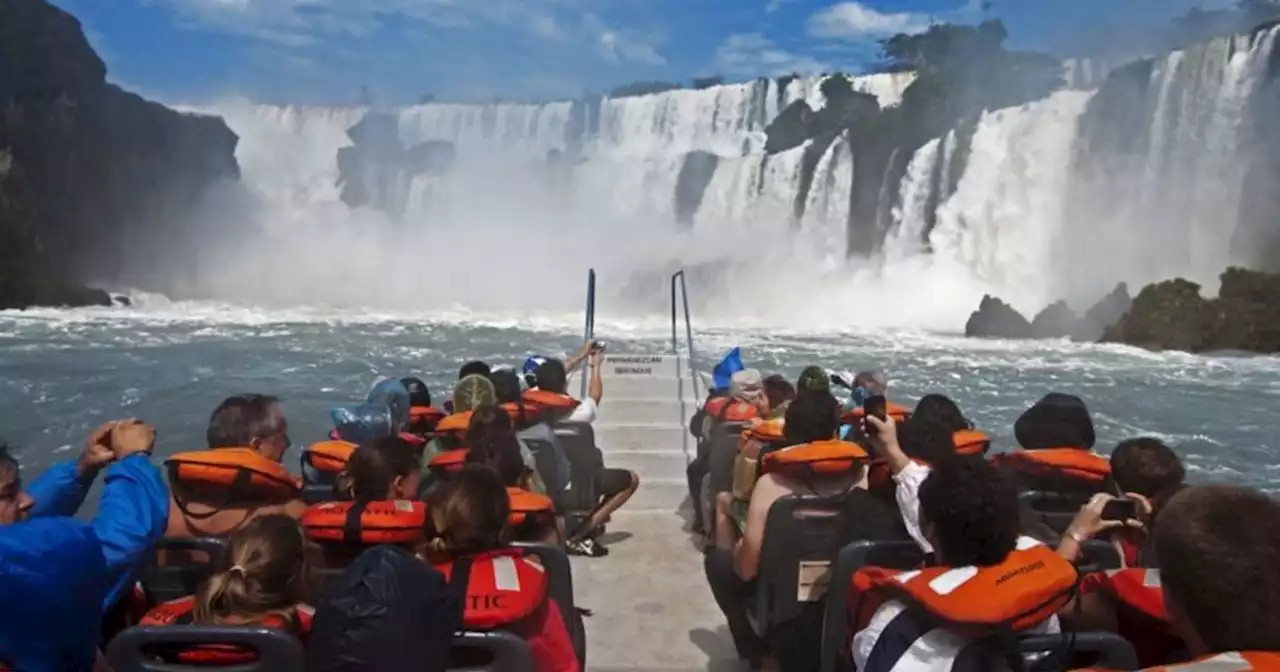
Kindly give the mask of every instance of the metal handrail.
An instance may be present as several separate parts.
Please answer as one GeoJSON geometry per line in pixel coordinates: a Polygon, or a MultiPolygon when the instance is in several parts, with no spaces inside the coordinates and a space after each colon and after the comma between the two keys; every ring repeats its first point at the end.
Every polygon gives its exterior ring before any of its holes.
{"type": "MultiPolygon", "coordinates": [[[[585,311],[584,342],[594,339],[594,328],[596,285],[596,274],[593,268],[589,269],[587,285],[587,294],[585,311]]],[[[587,395],[589,373],[585,371],[581,378],[580,399],[585,399],[587,395]]]]}
{"type": "MultiPolygon", "coordinates": [[[[684,415],[685,377],[680,365],[680,339],[676,334],[676,286],[680,287],[680,299],[685,308],[685,345],[689,352],[689,378],[694,388],[694,399],[703,399],[698,383],[698,367],[694,363],[694,325],[689,316],[689,286],[685,282],[685,270],[678,270],[671,277],[671,353],[676,356],[676,379],[678,383],[677,391],[680,395],[681,425],[690,421],[684,415]]],[[[685,457],[689,457],[689,433],[682,431],[681,436],[685,451],[685,457]]]]}

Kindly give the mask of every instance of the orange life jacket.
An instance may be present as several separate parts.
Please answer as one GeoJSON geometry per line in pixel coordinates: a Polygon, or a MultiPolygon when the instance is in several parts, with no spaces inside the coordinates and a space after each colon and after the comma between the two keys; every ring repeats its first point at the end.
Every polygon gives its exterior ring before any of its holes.
{"type": "Polygon", "coordinates": [[[1280,652],[1264,651],[1233,651],[1209,655],[1187,663],[1146,668],[1142,672],[1280,672],[1280,652]]]}
{"type": "MultiPolygon", "coordinates": [[[[905,406],[888,401],[886,401],[886,415],[892,418],[897,424],[901,424],[910,418],[911,414],[911,409],[905,406]]],[[[859,406],[845,413],[841,417],[842,424],[857,424],[861,423],[865,414],[865,410],[859,406]]]]}
{"type": "Polygon", "coordinates": [[[179,453],[170,457],[166,462],[174,502],[185,515],[194,519],[206,518],[239,501],[260,499],[275,500],[290,500],[299,497],[301,484],[283,465],[265,458],[251,448],[220,448],[208,450],[179,453]],[[195,514],[188,510],[186,503],[177,493],[185,487],[206,492],[223,491],[223,500],[207,514],[195,514]]]}
{"type": "Polygon", "coordinates": [[[469,448],[464,447],[439,453],[432,457],[428,464],[429,469],[436,474],[451,474],[462,470],[465,465],[469,452],[469,448]]]}
{"type": "Polygon", "coordinates": [[[746,402],[729,397],[718,397],[707,402],[704,407],[704,412],[709,416],[720,422],[744,422],[759,417],[759,410],[753,405],[746,402]]]}
{"type": "Polygon", "coordinates": [[[446,437],[455,440],[460,441],[464,439],[468,430],[473,412],[471,411],[464,411],[449,415],[439,421],[436,426],[434,434],[438,437],[446,437]]]}
{"type": "Polygon", "coordinates": [[[1009,628],[1016,632],[1028,629],[1046,620],[1069,602],[1078,582],[1078,574],[1074,566],[1044,544],[1027,537],[1020,537],[1015,548],[1000,564],[989,567],[936,567],[907,571],[874,567],[861,568],[853,577],[854,589],[865,594],[871,592],[917,606],[948,624],[949,629],[962,636],[980,636],[999,628],[1009,628]]]}
{"type": "Polygon", "coordinates": [[[747,442],[753,440],[767,444],[775,444],[783,441],[785,421],[781,418],[764,421],[743,431],[739,443],[740,452],[747,442]]]}
{"type": "Polygon", "coordinates": [[[446,415],[443,410],[428,406],[414,406],[410,408],[409,417],[410,424],[416,429],[423,429],[427,431],[433,431],[435,427],[446,415]]]}
{"type": "Polygon", "coordinates": [[[1107,458],[1091,451],[1073,448],[1056,448],[1035,450],[1018,450],[993,456],[990,461],[998,465],[1007,465],[1017,471],[1036,476],[1058,476],[1084,482],[1100,484],[1111,476],[1110,462],[1107,458]]]}
{"type": "Polygon", "coordinates": [[[544,568],[525,555],[525,550],[518,549],[501,549],[475,555],[456,558],[452,561],[434,565],[446,576],[451,586],[461,594],[465,592],[463,622],[467,629],[487,630],[516,623],[534,613],[546,599],[548,579],[544,568]]]}
{"type": "Polygon", "coordinates": [[[845,472],[868,459],[866,451],[856,444],[837,440],[828,440],[793,446],[764,453],[761,460],[761,473],[808,474],[831,474],[845,472]]]}
{"type": "Polygon", "coordinates": [[[1170,619],[1166,609],[1163,592],[1158,569],[1133,567],[1124,569],[1106,571],[1106,578],[1100,585],[1101,589],[1124,605],[1133,609],[1146,616],[1161,622],[1168,623],[1170,619]]]}
{"type": "Polygon", "coordinates": [[[573,411],[581,402],[568,395],[533,389],[523,391],[521,398],[524,404],[532,407],[541,413],[558,411],[563,412],[573,411]]]}
{"type": "Polygon", "coordinates": [[[965,456],[980,455],[984,454],[989,450],[991,443],[990,438],[984,433],[972,430],[962,430],[954,433],[953,440],[956,454],[965,456]]]}
{"type": "Polygon", "coordinates": [[[308,538],[314,541],[351,543],[356,544],[406,544],[415,542],[423,538],[426,518],[426,505],[420,501],[395,500],[391,501],[355,502],[327,502],[308,507],[301,516],[300,522],[308,538]]]}
{"type": "MultiPolygon", "coordinates": [[[[179,663],[197,666],[225,666],[240,665],[257,661],[257,654],[243,647],[232,645],[210,644],[206,645],[181,645],[173,657],[179,663]]],[[[157,605],[144,616],[139,625],[147,626],[191,625],[193,621],[195,596],[188,596],[157,605]]],[[[304,640],[311,628],[314,612],[310,605],[299,604],[294,607],[295,620],[291,621],[283,616],[274,613],[253,624],[269,628],[286,630],[304,640]]]]}
{"type": "Polygon", "coordinates": [[[510,507],[509,525],[517,526],[525,522],[530,515],[544,514],[554,514],[554,508],[553,501],[548,497],[521,488],[507,487],[510,507]]]}
{"type": "Polygon", "coordinates": [[[315,442],[303,452],[303,463],[319,471],[331,474],[336,474],[342,471],[346,466],[357,447],[355,443],[337,440],[315,442]]]}

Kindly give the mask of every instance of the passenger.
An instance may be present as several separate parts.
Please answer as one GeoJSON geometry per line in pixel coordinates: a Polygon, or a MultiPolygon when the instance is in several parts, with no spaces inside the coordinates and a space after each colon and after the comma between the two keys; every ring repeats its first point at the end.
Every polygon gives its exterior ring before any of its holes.
{"type": "MultiPolygon", "coordinates": [[[[706,403],[701,435],[711,442],[717,434],[716,429],[729,423],[738,428],[732,430],[735,437],[742,432],[743,423],[758,421],[769,414],[769,400],[764,391],[760,372],[754,369],[744,369],[731,374],[728,395],[711,400],[706,403]]],[[[692,463],[687,470],[691,497],[695,505],[695,523],[698,529],[702,530],[703,510],[704,503],[702,488],[704,477],[711,471],[712,447],[708,444],[705,459],[701,464],[692,463]]],[[[721,460],[717,460],[716,468],[728,470],[734,467],[726,459],[733,456],[733,452],[724,452],[721,460]]],[[[710,502],[714,502],[714,493],[707,493],[710,502]]],[[[714,509],[708,506],[708,515],[714,515],[714,509]]],[[[720,432],[722,440],[731,438],[720,432]]],[[[734,446],[728,445],[725,450],[732,451],[734,446]]],[[[750,458],[754,466],[754,453],[750,458]]]]}
{"type": "MultiPolygon", "coordinates": [[[[473,413],[466,437],[466,446],[473,447],[499,438],[508,437],[515,439],[516,435],[510,415],[501,407],[490,405],[476,409],[473,413]]],[[[537,472],[537,463],[530,449],[516,438],[522,463],[529,472],[528,490],[540,494],[547,494],[546,487],[537,472]]]]}
{"type": "MultiPolygon", "coordinates": [[[[855,574],[852,604],[861,619],[862,608],[877,598],[885,599],[853,637],[853,661],[859,672],[888,672],[892,670],[949,670],[976,639],[989,637],[998,627],[1009,626],[1020,634],[1053,634],[1060,630],[1054,611],[1069,598],[1078,577],[1073,567],[1040,543],[1019,535],[1018,495],[1015,483],[983,460],[949,459],[934,465],[919,489],[919,529],[923,530],[922,550],[933,553],[938,565],[911,572],[866,567],[855,574]]],[[[1023,669],[1020,652],[1008,651],[1000,659],[1011,661],[1013,669],[1023,669]]],[[[975,659],[973,669],[991,669],[991,660],[979,665],[975,659]]]]}
{"type": "Polygon", "coordinates": [[[809,366],[802,371],[797,381],[796,387],[799,394],[806,391],[831,393],[831,385],[830,378],[826,370],[821,367],[815,366],[809,366]]]}
{"type": "Polygon", "coordinates": [[[469,465],[433,494],[428,504],[429,522],[427,559],[450,578],[465,576],[468,580],[463,618],[464,628],[484,630],[497,628],[515,633],[529,643],[537,672],[577,671],[580,667],[565,621],[557,604],[548,597],[546,572],[522,550],[505,548],[509,513],[509,502],[506,489],[493,471],[478,465],[469,465]],[[506,600],[490,599],[505,594],[506,600]],[[495,578],[501,572],[502,580],[495,578]]]}
{"type": "Polygon", "coordinates": [[[149,462],[156,431],[135,420],[106,422],[90,435],[78,460],[53,465],[24,491],[19,464],[4,445],[0,447],[0,602],[0,662],[12,670],[39,672],[93,669],[104,614],[124,598],[143,559],[163,533],[168,494],[161,473],[149,462]],[[89,523],[74,518],[96,476],[106,467],[106,475],[97,514],[89,523]]]}
{"type": "Polygon", "coordinates": [[[952,432],[958,432],[973,429],[973,425],[963,414],[955,402],[945,395],[937,394],[928,394],[921,398],[912,412],[908,425],[914,422],[925,422],[941,424],[952,432]]]}
{"type": "Polygon", "coordinates": [[[337,479],[336,494],[346,501],[322,503],[311,507],[302,515],[302,524],[308,537],[319,544],[323,557],[323,566],[329,569],[345,567],[369,546],[379,543],[396,543],[412,549],[422,539],[421,529],[425,515],[422,504],[414,501],[420,489],[421,461],[414,445],[398,437],[387,437],[362,446],[356,450],[337,479]]]}
{"type": "MultiPolygon", "coordinates": [[[[878,496],[894,504],[901,512],[904,505],[913,511],[918,509],[917,494],[919,486],[928,475],[930,466],[956,456],[955,433],[947,426],[940,423],[917,421],[915,417],[900,425],[890,419],[874,437],[867,440],[877,458],[869,469],[869,488],[878,496]],[[900,428],[903,435],[898,437],[900,428]]],[[[917,541],[924,539],[921,535],[912,534],[917,541]]],[[[907,530],[913,530],[912,523],[907,522],[907,530]]]]}
{"type": "Polygon", "coordinates": [[[1195,662],[1180,667],[1188,672],[1201,669],[1280,670],[1280,629],[1275,628],[1275,615],[1280,608],[1280,524],[1280,503],[1267,495],[1245,488],[1225,486],[1188,487],[1173,497],[1159,513],[1153,542],[1167,612],[1195,662]]]}
{"type": "MultiPolygon", "coordinates": [[[[538,422],[516,428],[516,436],[521,442],[523,449],[528,450],[535,466],[535,472],[543,483],[547,493],[553,496],[565,490],[569,485],[571,476],[570,465],[562,444],[548,423],[538,417],[538,422]]],[[[523,407],[521,383],[514,370],[507,368],[492,371],[491,381],[494,385],[497,402],[501,404],[516,404],[523,407]]]]}
{"type": "Polygon", "coordinates": [[[685,469],[691,501],[695,504],[692,508],[693,516],[691,531],[698,535],[706,534],[705,513],[702,501],[702,484],[710,469],[710,438],[705,431],[709,415],[708,410],[721,400],[729,398],[732,375],[744,369],[739,348],[735,347],[713,368],[711,386],[704,401],[699,405],[689,421],[689,431],[696,443],[696,454],[685,469]]]}
{"type": "Polygon", "coordinates": [[[425,382],[417,378],[409,377],[400,379],[401,383],[409,393],[410,407],[409,425],[406,429],[407,432],[424,440],[429,437],[434,430],[435,426],[444,415],[443,411],[432,407],[432,398],[428,387],[425,382]]]}
{"type": "Polygon", "coordinates": [[[564,539],[551,500],[535,492],[537,474],[525,464],[521,455],[521,447],[517,439],[511,435],[495,434],[473,442],[467,456],[467,462],[482,465],[497,473],[508,490],[511,506],[512,538],[517,541],[541,542],[563,547],[564,539]]]}
{"type": "Polygon", "coordinates": [[[1086,495],[1108,489],[1111,468],[1106,458],[1092,452],[1096,439],[1093,424],[1087,407],[1081,399],[1072,395],[1054,392],[1046,395],[1018,418],[1014,426],[1015,437],[1021,449],[995,456],[992,460],[1008,472],[1022,489],[1081,494],[1086,495]]]}
{"type": "Polygon", "coordinates": [[[461,367],[458,376],[459,381],[469,376],[474,375],[488,377],[492,371],[490,365],[485,362],[476,360],[468,362],[461,367]]]}
{"type": "MultiPolygon", "coordinates": [[[[1162,441],[1155,438],[1137,438],[1119,442],[1110,457],[1112,479],[1118,492],[1135,494],[1146,500],[1145,505],[1158,511],[1158,503],[1166,500],[1184,485],[1185,469],[1178,455],[1162,441]]],[[[1118,545],[1127,566],[1141,565],[1138,558],[1147,535],[1130,528],[1118,528],[1110,537],[1118,545]]],[[[1155,511],[1149,511],[1147,515],[1154,515],[1155,511]]]]}
{"type": "MultiPolygon", "coordinates": [[[[311,627],[313,611],[308,603],[311,572],[307,555],[307,542],[298,521],[286,515],[272,514],[255,518],[236,530],[229,538],[225,556],[217,560],[218,568],[201,586],[196,594],[161,604],[150,611],[140,624],[146,626],[188,625],[259,626],[285,630],[306,643],[311,627]]],[[[172,663],[228,665],[255,660],[253,652],[218,645],[205,647],[181,647],[164,657],[172,663]]]]}
{"type": "MultiPolygon", "coordinates": [[[[599,557],[607,554],[607,550],[597,539],[601,529],[611,518],[611,514],[625,504],[639,487],[639,476],[630,470],[605,468],[599,482],[601,501],[579,528],[571,533],[565,545],[570,553],[591,557],[599,557]]],[[[588,398],[580,401],[564,416],[562,422],[569,424],[592,424],[597,416],[597,407],[603,396],[601,369],[604,355],[602,350],[592,349],[588,358],[590,369],[588,391],[588,398]]],[[[536,376],[537,388],[539,392],[570,400],[567,391],[567,376],[565,366],[557,360],[549,359],[537,369],[536,376]]]]}
{"type": "Polygon", "coordinates": [[[765,378],[763,382],[763,388],[769,404],[769,410],[767,417],[771,419],[784,417],[787,407],[796,396],[796,388],[780,374],[775,374],[765,378]]]}
{"type": "MultiPolygon", "coordinates": [[[[1175,632],[1164,602],[1158,570],[1132,564],[1127,557],[1122,569],[1089,573],[1083,578],[1077,596],[1059,610],[1059,615],[1068,628],[1075,631],[1103,631],[1116,633],[1134,645],[1141,666],[1148,666],[1168,662],[1176,652],[1184,649],[1185,645],[1175,632]]],[[[1136,518],[1128,520],[1109,520],[1104,517],[1107,505],[1116,498],[1105,493],[1097,493],[1081,510],[1067,529],[1057,548],[1059,556],[1074,563],[1081,558],[1084,542],[1110,532],[1131,532],[1139,541],[1152,529],[1163,500],[1150,501],[1138,493],[1126,493],[1137,506],[1136,518]]],[[[1178,525],[1178,520],[1165,520],[1163,524],[1178,525]]]]}
{"type": "Polygon", "coordinates": [[[257,516],[281,513],[296,518],[305,510],[296,480],[280,463],[290,444],[287,422],[279,401],[270,395],[244,394],[225,399],[211,415],[207,432],[207,450],[174,455],[168,461],[172,492],[166,538],[224,537],[257,516]],[[247,488],[239,484],[240,474],[248,472],[253,476],[247,488]]]}
{"type": "MultiPolygon", "coordinates": [[[[721,493],[717,498],[717,519],[715,544],[705,552],[704,568],[716,602],[724,613],[739,656],[756,667],[766,654],[767,645],[754,632],[747,618],[744,602],[753,595],[769,510],[776,501],[788,495],[804,493],[825,496],[837,496],[865,486],[865,468],[858,465],[846,471],[835,473],[813,473],[803,477],[777,472],[766,472],[756,483],[744,512],[730,493],[721,493]]],[[[803,388],[787,410],[784,429],[787,442],[793,447],[832,441],[837,431],[839,403],[828,393],[807,390],[803,388]]],[[[865,539],[896,538],[896,526],[892,520],[892,510],[885,515],[867,517],[865,539]]],[[[849,448],[864,458],[866,454],[851,444],[839,444],[849,448]]]]}
{"type": "MultiPolygon", "coordinates": [[[[449,407],[451,416],[474,411],[483,406],[494,405],[496,401],[496,392],[493,384],[487,376],[473,374],[464,377],[456,384],[449,407]]],[[[447,450],[453,450],[463,447],[456,442],[436,435],[427,445],[424,451],[424,483],[429,482],[427,471],[433,458],[447,450]]],[[[440,427],[442,434],[444,427],[440,427]]]]}
{"type": "Polygon", "coordinates": [[[331,581],[316,605],[306,667],[309,672],[443,672],[447,669],[455,631],[461,627],[462,605],[440,572],[427,566],[410,552],[396,546],[378,545],[365,551],[335,579],[331,581]]]}

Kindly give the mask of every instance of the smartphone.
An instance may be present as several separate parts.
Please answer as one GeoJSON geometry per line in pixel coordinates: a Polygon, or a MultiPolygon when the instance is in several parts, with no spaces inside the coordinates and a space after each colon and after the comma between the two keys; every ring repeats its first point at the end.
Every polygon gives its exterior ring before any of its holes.
{"type": "Polygon", "coordinates": [[[1136,519],[1138,510],[1136,501],[1128,498],[1121,497],[1110,500],[1106,503],[1102,512],[1102,517],[1104,520],[1121,521],[1136,519]]]}
{"type": "MultiPolygon", "coordinates": [[[[862,407],[866,416],[874,416],[882,420],[887,420],[886,399],[883,395],[870,395],[863,403],[862,407]]],[[[864,432],[869,436],[875,436],[877,432],[876,428],[870,423],[864,421],[864,432]]]]}
{"type": "Polygon", "coordinates": [[[604,341],[598,341],[594,343],[592,350],[596,352],[600,352],[602,353],[606,351],[607,345],[604,341]]]}

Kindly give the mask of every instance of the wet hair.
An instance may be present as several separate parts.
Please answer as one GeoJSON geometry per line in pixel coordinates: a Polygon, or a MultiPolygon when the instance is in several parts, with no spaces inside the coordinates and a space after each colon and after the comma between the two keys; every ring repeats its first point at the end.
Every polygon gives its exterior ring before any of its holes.
{"type": "Polygon", "coordinates": [[[1018,490],[1014,482],[986,461],[953,457],[933,465],[931,471],[919,488],[919,514],[922,521],[930,524],[940,558],[947,566],[991,566],[1002,562],[1015,547],[1019,532],[1018,490]]]}
{"type": "Polygon", "coordinates": [[[535,374],[536,386],[541,390],[558,394],[565,394],[567,387],[567,373],[563,362],[557,359],[549,358],[538,367],[535,374]]]}
{"type": "Polygon", "coordinates": [[[410,405],[416,407],[430,407],[432,402],[429,389],[425,382],[420,379],[413,377],[400,378],[401,383],[409,393],[410,405]]]}
{"type": "Polygon", "coordinates": [[[828,392],[803,389],[791,403],[786,411],[784,427],[784,435],[788,443],[794,445],[831,440],[839,428],[838,414],[840,407],[839,402],[828,392]]]}
{"type": "Polygon", "coordinates": [[[493,370],[489,377],[494,386],[497,403],[520,403],[522,390],[519,378],[514,370],[507,368],[493,370]]]}
{"type": "Polygon", "coordinates": [[[1182,462],[1173,450],[1159,439],[1144,437],[1122,441],[1117,445],[1110,458],[1112,478],[1122,492],[1131,492],[1152,498],[1183,483],[1186,473],[1182,462]]]}
{"type": "Polygon", "coordinates": [[[923,420],[919,421],[914,416],[901,427],[900,445],[903,451],[908,457],[920,460],[930,465],[938,463],[955,456],[955,430],[940,422],[923,420]]]}
{"type": "Polygon", "coordinates": [[[494,405],[487,405],[475,409],[471,417],[466,436],[466,446],[473,447],[497,436],[514,436],[514,427],[510,416],[505,409],[494,405]]]}
{"type": "Polygon", "coordinates": [[[487,377],[491,374],[491,369],[489,365],[482,361],[477,360],[468,362],[461,367],[459,371],[458,378],[460,380],[470,375],[478,375],[487,377]]]}
{"type": "Polygon", "coordinates": [[[352,500],[373,501],[384,499],[397,477],[404,477],[421,470],[421,457],[415,445],[397,436],[378,439],[355,450],[347,464],[337,478],[335,490],[339,495],[352,500]]]}
{"type": "Polygon", "coordinates": [[[465,554],[482,552],[502,546],[505,542],[510,505],[506,487],[494,471],[486,467],[468,463],[428,497],[430,550],[438,553],[465,554]]]}
{"type": "Polygon", "coordinates": [[[243,394],[230,397],[221,402],[210,416],[206,437],[208,448],[247,447],[256,439],[266,438],[277,434],[281,429],[282,414],[279,400],[274,396],[258,394],[243,394]]]}
{"type": "Polygon", "coordinates": [[[496,472],[506,487],[525,487],[530,471],[523,459],[519,440],[513,435],[492,434],[481,441],[471,443],[467,456],[467,462],[482,465],[496,472]]]}
{"type": "Polygon", "coordinates": [[[775,374],[765,378],[762,383],[765,394],[768,399],[770,409],[777,409],[783,404],[796,398],[796,389],[785,377],[779,374],[775,374]]]}
{"type": "Polygon", "coordinates": [[[306,541],[298,521],[287,515],[273,514],[254,518],[230,535],[226,552],[219,562],[217,571],[207,579],[196,593],[193,617],[194,623],[202,625],[237,624],[277,615],[296,625],[295,606],[305,599],[307,563],[306,541]]]}
{"type": "Polygon", "coordinates": [[[910,422],[917,421],[939,423],[947,427],[953,432],[972,429],[973,425],[963,414],[954,401],[944,395],[938,394],[928,394],[920,399],[912,413],[910,422]]]}
{"type": "Polygon", "coordinates": [[[1016,440],[1023,449],[1030,450],[1057,448],[1075,448],[1089,450],[1094,446],[1096,439],[1094,428],[1087,406],[1078,396],[1053,392],[1046,395],[1025,412],[1015,421],[1014,430],[1016,440]]]}
{"type": "Polygon", "coordinates": [[[1280,503],[1258,491],[1240,487],[1218,485],[1189,487],[1171,499],[1158,516],[1152,539],[1166,598],[1178,606],[1210,652],[1254,650],[1280,651],[1280,629],[1275,628],[1274,615],[1280,608],[1280,551],[1280,503]]]}

